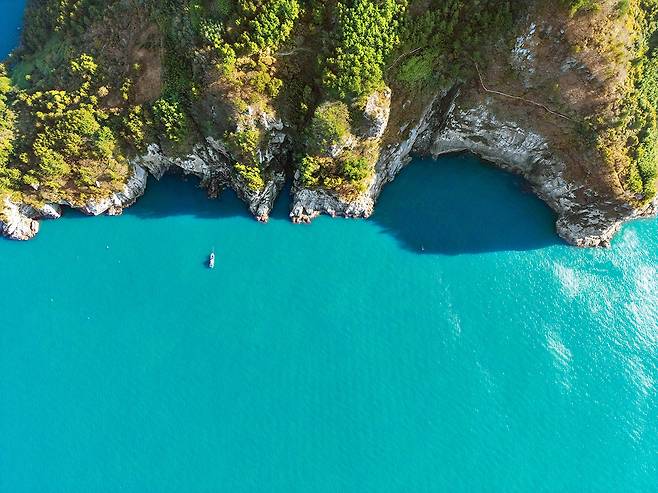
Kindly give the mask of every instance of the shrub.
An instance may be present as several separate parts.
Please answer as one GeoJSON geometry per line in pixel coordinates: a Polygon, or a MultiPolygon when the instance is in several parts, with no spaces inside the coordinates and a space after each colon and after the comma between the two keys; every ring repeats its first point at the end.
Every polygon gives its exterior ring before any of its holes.
{"type": "Polygon", "coordinates": [[[320,173],[328,158],[322,158],[315,156],[305,156],[301,161],[299,165],[300,175],[300,180],[303,185],[307,187],[314,187],[320,184],[320,173]]]}
{"type": "Polygon", "coordinates": [[[179,142],[185,139],[187,132],[187,119],[182,106],[179,100],[172,98],[160,98],[153,104],[153,112],[155,120],[165,137],[172,142],[179,142]]]}
{"type": "Polygon", "coordinates": [[[239,175],[246,183],[249,189],[255,192],[259,191],[263,189],[265,185],[265,183],[261,175],[260,169],[256,166],[251,166],[238,163],[233,166],[239,175]]]}
{"type": "Polygon", "coordinates": [[[246,162],[249,166],[258,166],[259,163],[257,153],[261,135],[258,128],[246,128],[248,129],[237,130],[234,132],[227,133],[226,138],[227,144],[234,155],[238,156],[238,161],[246,162]]]}
{"type": "Polygon", "coordinates": [[[339,101],[321,104],[316,110],[309,126],[309,137],[308,142],[311,152],[317,154],[326,152],[329,147],[337,144],[349,136],[350,132],[350,119],[349,110],[346,104],[339,101]]]}
{"type": "Polygon", "coordinates": [[[353,183],[360,182],[370,176],[372,169],[370,164],[366,158],[359,156],[348,156],[342,160],[341,164],[342,166],[342,174],[348,182],[353,183]]]}
{"type": "Polygon", "coordinates": [[[122,119],[122,135],[127,142],[137,149],[143,148],[145,139],[145,124],[143,108],[138,105],[129,109],[122,119]]]}
{"type": "Polygon", "coordinates": [[[414,85],[425,82],[431,78],[433,71],[434,62],[433,58],[429,53],[417,56],[413,56],[403,63],[398,73],[398,80],[403,83],[414,85]]]}

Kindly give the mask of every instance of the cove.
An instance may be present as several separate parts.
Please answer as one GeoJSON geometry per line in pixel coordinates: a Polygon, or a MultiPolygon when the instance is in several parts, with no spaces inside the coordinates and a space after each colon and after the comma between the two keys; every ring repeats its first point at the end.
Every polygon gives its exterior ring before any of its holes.
{"type": "MultiPolygon", "coordinates": [[[[654,491],[658,474],[658,363],[658,240],[656,219],[626,225],[609,250],[579,250],[565,246],[554,234],[553,214],[517,180],[468,156],[451,156],[436,162],[417,160],[385,189],[370,221],[321,218],[308,227],[289,223],[287,197],[280,197],[269,225],[257,224],[232,194],[210,202],[193,181],[172,177],[150,182],[145,198],[119,218],[88,218],[69,210],[62,220],[44,223],[37,240],[23,244],[0,240],[0,314],[0,492],[229,492],[632,491],[654,491]],[[205,269],[206,256],[213,246],[219,255],[216,272],[205,269]]],[[[16,44],[24,2],[0,0],[0,54],[16,44]]]]}
{"type": "Polygon", "coordinates": [[[372,220],[320,219],[308,226],[289,223],[287,196],[280,197],[269,225],[258,224],[231,193],[210,202],[194,181],[173,177],[150,181],[146,195],[120,217],[88,218],[69,210],[60,221],[43,221],[41,235],[29,243],[0,242],[0,270],[5,281],[0,300],[0,437],[0,491],[106,492],[247,491],[560,491],[582,489],[601,491],[651,491],[658,475],[657,325],[658,308],[656,219],[627,225],[608,250],[579,250],[562,244],[554,234],[553,215],[520,181],[469,156],[449,156],[438,161],[416,160],[384,191],[372,220]],[[215,272],[203,265],[212,246],[219,257],[215,272]]]}

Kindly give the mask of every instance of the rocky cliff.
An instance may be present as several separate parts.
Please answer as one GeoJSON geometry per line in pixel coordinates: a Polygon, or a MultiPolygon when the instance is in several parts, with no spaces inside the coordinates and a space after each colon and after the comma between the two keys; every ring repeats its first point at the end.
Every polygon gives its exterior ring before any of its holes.
{"type": "MultiPolygon", "coordinates": [[[[265,222],[287,178],[292,182],[290,216],[294,222],[308,222],[320,214],[368,218],[381,191],[415,155],[437,157],[448,153],[471,152],[499,168],[524,176],[536,194],[557,213],[556,232],[567,242],[580,247],[607,246],[623,222],[655,213],[655,119],[648,118],[653,108],[651,76],[636,67],[653,67],[653,49],[649,40],[658,18],[650,0],[631,2],[624,12],[614,1],[601,1],[597,10],[537,0],[522,4],[452,0],[449,7],[433,1],[365,3],[332,1],[331,5],[307,7],[295,0],[279,0],[251,8],[239,1],[223,14],[183,0],[179,9],[165,10],[149,2],[142,7],[112,1],[85,29],[105,37],[108,19],[130,14],[134,20],[105,50],[72,58],[67,69],[35,84],[32,72],[19,81],[43,48],[30,48],[29,36],[9,66],[10,85],[0,91],[0,111],[12,125],[0,132],[8,144],[7,161],[0,173],[10,185],[0,208],[0,231],[12,239],[29,239],[38,233],[38,219],[59,217],[63,205],[91,214],[118,214],[144,194],[148,172],[157,179],[170,171],[195,175],[212,198],[228,187],[234,190],[257,219],[265,222]],[[273,14],[281,31],[271,38],[249,38],[260,21],[273,14]],[[99,58],[122,75],[123,84],[116,89],[95,61],[99,58]],[[112,51],[123,43],[130,56],[125,61],[112,51]],[[361,41],[353,45],[350,37],[361,29],[361,41]],[[82,135],[74,125],[86,125],[90,132],[82,135]],[[68,89],[44,91],[54,84],[68,89]],[[487,29],[481,40],[472,33],[487,29]]],[[[40,15],[56,8],[48,2],[34,2],[31,8],[40,15]]],[[[69,44],[90,40],[71,29],[69,44]]],[[[49,26],[60,38],[71,26],[49,26]]]]}
{"type": "Polygon", "coordinates": [[[550,140],[532,128],[510,119],[500,119],[495,114],[497,101],[485,95],[477,105],[461,105],[458,88],[437,94],[425,108],[416,122],[406,122],[399,132],[407,131],[405,138],[383,150],[366,192],[353,200],[342,200],[339,196],[320,189],[312,190],[298,186],[294,189],[291,217],[295,222],[306,222],[321,214],[338,215],[349,217],[367,217],[372,214],[376,200],[384,185],[392,180],[411,159],[411,155],[438,157],[449,153],[470,152],[504,170],[521,175],[528,181],[535,193],[555,211],[558,217],[556,225],[557,233],[570,244],[581,247],[609,246],[610,241],[625,221],[655,215],[656,201],[635,208],[612,191],[593,186],[590,182],[574,176],[569,172],[574,163],[552,146],[550,140]]]}

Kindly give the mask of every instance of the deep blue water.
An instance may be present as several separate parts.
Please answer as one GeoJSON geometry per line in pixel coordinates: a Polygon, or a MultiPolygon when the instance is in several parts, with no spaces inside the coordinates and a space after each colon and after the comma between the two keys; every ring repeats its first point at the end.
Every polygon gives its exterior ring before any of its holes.
{"type": "Polygon", "coordinates": [[[192,181],[171,177],[151,182],[144,198],[120,217],[87,218],[70,210],[62,220],[43,223],[39,238],[26,244],[0,240],[0,314],[0,492],[249,492],[626,491],[650,492],[658,490],[658,220],[628,224],[609,250],[580,250],[566,246],[554,234],[554,215],[515,178],[467,156],[453,156],[436,162],[417,160],[386,188],[371,220],[319,219],[310,226],[292,225],[287,217],[288,197],[281,197],[267,226],[253,220],[232,193],[210,202],[192,181]],[[215,246],[219,258],[216,271],[205,269],[206,254],[215,246]]]}
{"type": "Polygon", "coordinates": [[[25,0],[0,0],[0,61],[14,48],[18,41],[20,34],[19,30],[21,25],[25,0]]]}

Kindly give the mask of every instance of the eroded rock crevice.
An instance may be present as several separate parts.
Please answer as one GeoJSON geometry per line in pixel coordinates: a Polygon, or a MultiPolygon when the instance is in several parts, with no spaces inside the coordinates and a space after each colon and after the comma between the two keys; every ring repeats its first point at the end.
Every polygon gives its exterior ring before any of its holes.
{"type": "MultiPolygon", "coordinates": [[[[569,164],[552,147],[550,141],[539,133],[511,120],[497,117],[495,111],[496,101],[489,97],[482,98],[478,104],[464,108],[460,103],[460,87],[456,86],[430,97],[416,121],[407,121],[393,129],[388,124],[389,108],[369,108],[373,117],[370,128],[363,129],[364,139],[395,132],[400,140],[383,144],[368,189],[357,197],[347,200],[328,190],[304,188],[295,178],[291,195],[291,219],[295,222],[308,222],[321,214],[349,217],[368,217],[373,213],[376,201],[384,185],[394,180],[397,175],[411,160],[412,155],[438,157],[451,153],[470,152],[500,168],[523,176],[537,195],[557,213],[556,232],[568,243],[582,247],[607,246],[624,221],[653,214],[656,208],[655,203],[638,210],[587,183],[570,178],[569,164]]],[[[116,215],[136,201],[146,190],[147,172],[158,180],[167,172],[180,172],[198,177],[201,185],[213,196],[228,187],[234,190],[258,220],[267,221],[275,200],[283,188],[286,180],[285,167],[290,154],[287,136],[282,132],[274,137],[263,153],[269,165],[264,187],[260,190],[251,190],[234,171],[230,153],[222,143],[210,137],[198,144],[185,157],[170,157],[156,144],[149,145],[146,153],[133,161],[133,172],[122,191],[102,200],[79,204],[46,204],[40,208],[5,201],[0,226],[5,237],[22,240],[31,238],[39,232],[38,219],[61,217],[61,205],[77,208],[89,215],[109,214],[116,215]]]]}

